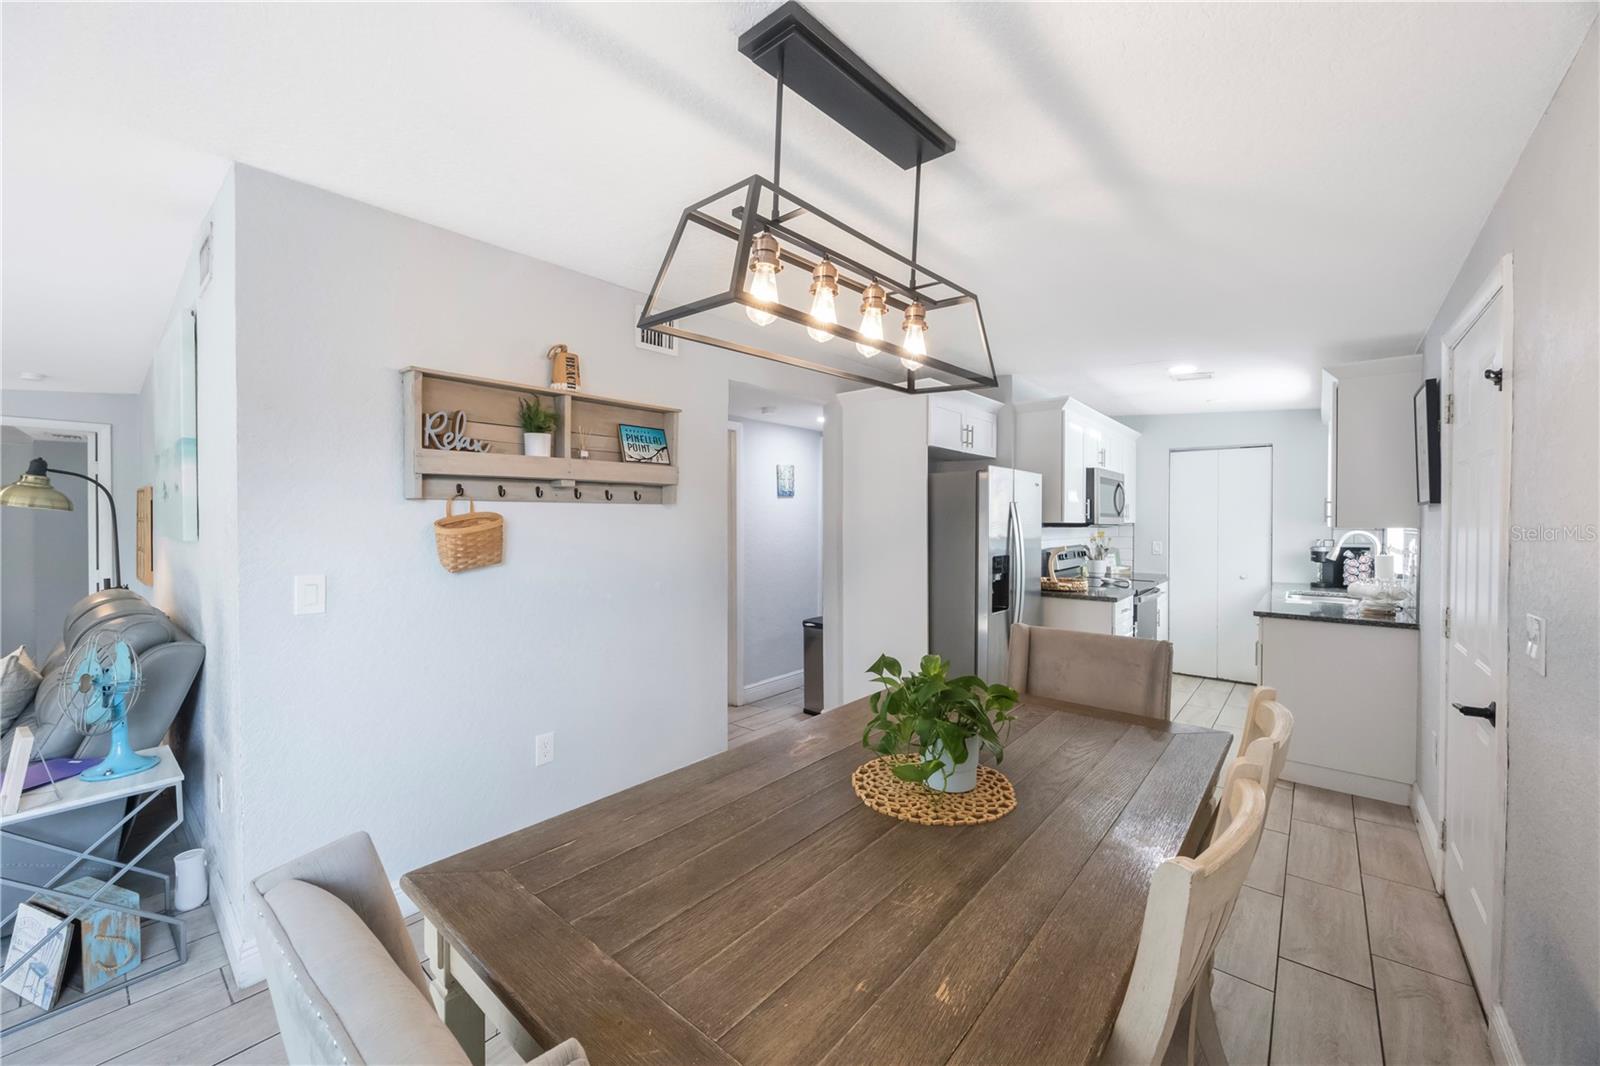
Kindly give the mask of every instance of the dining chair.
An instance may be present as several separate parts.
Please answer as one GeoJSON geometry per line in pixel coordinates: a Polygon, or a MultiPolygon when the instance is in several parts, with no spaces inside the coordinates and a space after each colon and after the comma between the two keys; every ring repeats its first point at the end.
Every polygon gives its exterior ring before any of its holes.
{"type": "Polygon", "coordinates": [[[1010,629],[1008,684],[1019,693],[1166,720],[1170,718],[1172,645],[1165,641],[1107,635],[1014,623],[1010,629]]]}
{"type": "MultiPolygon", "coordinates": [[[[256,878],[248,887],[272,1002],[289,1062],[299,1064],[470,1064],[469,1058],[433,1008],[426,981],[383,866],[368,834],[358,831],[256,878]]],[[[588,1066],[582,1046],[570,1039],[531,1061],[538,1066],[588,1066]]]]}
{"type": "MultiPolygon", "coordinates": [[[[1265,820],[1266,798],[1259,781],[1237,774],[1226,799],[1230,815],[1228,828],[1195,858],[1170,858],[1157,867],[1147,900],[1139,944],[1129,985],[1111,1034],[1101,1056],[1101,1063],[1125,1066],[1162,1063],[1185,1002],[1189,1004],[1187,1064],[1194,1066],[1197,1040],[1203,1045],[1209,1066],[1225,1066],[1226,1061],[1210,1000],[1213,951],[1229,920],[1254,857],[1265,820]]],[[[1264,745],[1237,761],[1255,763],[1255,774],[1265,770],[1260,761],[1271,757],[1264,745]]]]}
{"type": "Polygon", "coordinates": [[[1277,693],[1274,688],[1262,686],[1252,692],[1241,737],[1240,750],[1246,750],[1255,740],[1270,739],[1276,749],[1270,775],[1270,783],[1266,783],[1269,806],[1274,787],[1285,765],[1294,722],[1292,712],[1277,700],[1277,693]]]}

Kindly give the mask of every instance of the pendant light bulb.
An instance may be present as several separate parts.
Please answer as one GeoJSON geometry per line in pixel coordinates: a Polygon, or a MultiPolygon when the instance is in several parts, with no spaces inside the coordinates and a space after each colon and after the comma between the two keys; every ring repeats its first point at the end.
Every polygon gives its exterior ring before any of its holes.
{"type": "MultiPolygon", "coordinates": [[[[749,267],[750,278],[746,290],[749,295],[764,305],[775,305],[780,301],[776,273],[783,268],[779,258],[781,247],[777,239],[764,231],[753,239],[749,267]]],[[[775,320],[776,316],[758,307],[746,305],[745,312],[750,321],[759,326],[768,326],[775,320]]]]}
{"type": "Polygon", "coordinates": [[[927,328],[924,305],[914,301],[907,307],[903,323],[904,332],[901,347],[911,354],[914,358],[901,357],[900,362],[907,371],[915,371],[920,368],[927,354],[926,341],[927,328]]]}
{"type": "MultiPolygon", "coordinates": [[[[824,259],[812,270],[813,282],[810,288],[813,298],[810,313],[811,320],[819,325],[830,326],[837,325],[836,297],[838,290],[838,269],[830,262],[824,259]]],[[[807,327],[807,332],[811,339],[819,344],[831,340],[833,335],[828,329],[807,327]]]]}
{"type": "MultiPolygon", "coordinates": [[[[885,290],[875,283],[870,283],[863,291],[863,298],[860,310],[862,318],[858,333],[877,341],[882,341],[884,337],[883,318],[887,304],[885,290]]],[[[880,348],[867,344],[857,343],[856,348],[859,354],[869,359],[878,354],[880,348]]]]}

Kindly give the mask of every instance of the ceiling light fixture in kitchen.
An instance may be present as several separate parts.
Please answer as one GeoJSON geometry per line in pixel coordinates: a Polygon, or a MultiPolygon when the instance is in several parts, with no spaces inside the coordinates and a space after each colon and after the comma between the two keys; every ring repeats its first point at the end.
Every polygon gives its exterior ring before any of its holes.
{"type": "Polygon", "coordinates": [[[755,175],[689,206],[680,218],[638,322],[638,327],[895,391],[923,393],[993,387],[997,381],[977,296],[919,262],[921,166],[955,149],[955,141],[796,2],[791,1],[739,37],[739,50],[777,80],[772,180],[755,175]],[[903,169],[914,169],[910,255],[905,255],[800,199],[780,183],[784,90],[790,88],[903,169]],[[860,296],[858,324],[840,323],[839,299],[860,296]],[[885,338],[884,317],[892,310],[901,314],[899,343],[885,338]],[[880,351],[896,359],[872,361],[880,351]],[[851,344],[826,345],[835,336],[851,344]]]}
{"type": "Polygon", "coordinates": [[[1179,364],[1169,368],[1168,374],[1175,381],[1189,381],[1208,380],[1213,377],[1213,372],[1201,370],[1192,364],[1179,364]]]}

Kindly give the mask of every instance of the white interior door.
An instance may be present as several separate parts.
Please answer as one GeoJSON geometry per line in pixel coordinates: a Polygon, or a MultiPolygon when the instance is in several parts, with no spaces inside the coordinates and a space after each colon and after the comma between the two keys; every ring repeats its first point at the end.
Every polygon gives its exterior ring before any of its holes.
{"type": "Polygon", "coordinates": [[[1453,709],[1446,715],[1445,895],[1478,987],[1493,989],[1493,959],[1500,879],[1502,818],[1500,732],[1504,730],[1504,679],[1507,645],[1505,527],[1505,424],[1509,395],[1484,378],[1486,370],[1503,367],[1509,297],[1501,289],[1452,349],[1450,389],[1455,399],[1450,458],[1448,613],[1446,699],[1453,709]],[[1470,716],[1495,707],[1496,718],[1470,716]]]}
{"type": "Polygon", "coordinates": [[[1254,684],[1258,679],[1256,655],[1257,629],[1254,611],[1271,588],[1272,451],[1270,447],[1230,448],[1217,452],[1217,589],[1215,622],[1217,638],[1216,677],[1254,684]]]}
{"type": "Polygon", "coordinates": [[[1217,677],[1218,499],[1218,451],[1175,451],[1170,454],[1169,493],[1170,626],[1174,671],[1205,677],[1217,677]]]}

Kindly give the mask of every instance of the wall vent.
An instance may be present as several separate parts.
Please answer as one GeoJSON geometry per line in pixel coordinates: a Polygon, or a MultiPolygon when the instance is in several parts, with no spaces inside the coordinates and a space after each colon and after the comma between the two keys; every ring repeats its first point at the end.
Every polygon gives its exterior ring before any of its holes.
{"type": "MultiPolygon", "coordinates": [[[[635,326],[635,346],[641,349],[674,356],[677,351],[677,338],[669,334],[650,328],[641,329],[635,326]]],[[[635,324],[643,317],[643,307],[636,307],[635,324]]]]}

